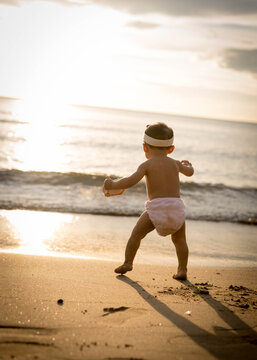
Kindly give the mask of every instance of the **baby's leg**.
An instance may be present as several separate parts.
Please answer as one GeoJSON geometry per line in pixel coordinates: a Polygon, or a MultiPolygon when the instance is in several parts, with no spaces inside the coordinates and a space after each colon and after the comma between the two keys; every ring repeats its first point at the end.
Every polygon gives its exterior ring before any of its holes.
{"type": "Polygon", "coordinates": [[[137,223],[134,228],[128,241],[125,252],[125,260],[124,264],[115,269],[115,272],[118,273],[123,274],[127,272],[127,271],[131,271],[133,267],[133,261],[135,257],[137,251],[140,245],[142,239],[150,232],[155,228],[151,221],[147,212],[145,211],[140,217],[137,222],[137,223]]]}
{"type": "Polygon", "coordinates": [[[178,259],[178,267],[177,274],[173,275],[173,278],[180,280],[186,280],[187,278],[187,272],[188,252],[188,247],[186,242],[185,227],[185,222],[180,229],[175,233],[172,236],[172,240],[175,246],[178,259]]]}

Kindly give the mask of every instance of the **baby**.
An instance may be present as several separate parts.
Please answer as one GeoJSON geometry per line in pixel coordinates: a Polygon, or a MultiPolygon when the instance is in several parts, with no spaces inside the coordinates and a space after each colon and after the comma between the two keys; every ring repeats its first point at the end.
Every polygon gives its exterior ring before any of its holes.
{"type": "Polygon", "coordinates": [[[126,189],[136,185],[145,175],[148,199],[146,203],[146,210],[142,213],[135,226],[128,241],[125,252],[125,259],[124,264],[115,269],[116,273],[123,274],[133,269],[133,262],[141,241],[147,234],[155,229],[162,236],[170,235],[175,246],[178,260],[178,271],[172,278],[183,280],[187,278],[188,247],[186,242],[185,229],[185,211],[183,202],[180,198],[180,188],[179,173],[189,176],[193,176],[194,170],[191,163],[186,160],[181,161],[175,160],[167,156],[174,151],[173,138],[174,140],[173,130],[164,123],[156,123],[146,127],[144,138],[143,148],[147,160],[141,164],[133,174],[116,181],[109,178],[105,179],[104,184],[104,190],[126,189]]]}

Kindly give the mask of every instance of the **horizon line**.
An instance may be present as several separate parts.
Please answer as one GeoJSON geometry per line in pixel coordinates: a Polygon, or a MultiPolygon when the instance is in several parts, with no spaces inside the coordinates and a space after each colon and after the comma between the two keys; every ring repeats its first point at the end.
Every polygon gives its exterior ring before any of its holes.
{"type": "MultiPolygon", "coordinates": [[[[153,111],[140,109],[122,108],[109,106],[93,105],[78,103],[69,103],[65,102],[66,105],[71,106],[85,107],[92,108],[98,108],[102,109],[111,110],[135,112],[140,112],[145,113],[165,115],[170,116],[168,115],[196,119],[221,121],[234,122],[253,124],[257,124],[257,119],[255,120],[244,120],[240,119],[224,118],[220,118],[222,117],[216,118],[207,116],[199,115],[193,115],[177,113],[164,112],[155,110],[153,111]]],[[[19,100],[23,101],[27,98],[9,96],[3,95],[0,94],[0,99],[13,100],[19,100]]]]}

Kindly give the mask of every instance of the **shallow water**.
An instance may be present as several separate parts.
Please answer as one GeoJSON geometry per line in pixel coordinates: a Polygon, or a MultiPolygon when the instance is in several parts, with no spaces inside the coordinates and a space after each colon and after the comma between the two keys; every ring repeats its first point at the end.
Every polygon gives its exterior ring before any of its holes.
{"type": "MultiPolygon", "coordinates": [[[[20,210],[1,210],[0,215],[0,248],[4,251],[28,254],[62,256],[73,256],[96,259],[113,260],[119,262],[123,261],[125,247],[131,231],[137,220],[135,217],[119,217],[96,215],[82,215],[20,210]]],[[[189,266],[257,267],[257,227],[227,223],[217,223],[202,221],[188,221],[187,223],[187,240],[190,252],[189,261],[189,266]]],[[[177,260],[174,247],[169,236],[161,237],[153,230],[142,242],[134,263],[177,265],[177,260]]]]}

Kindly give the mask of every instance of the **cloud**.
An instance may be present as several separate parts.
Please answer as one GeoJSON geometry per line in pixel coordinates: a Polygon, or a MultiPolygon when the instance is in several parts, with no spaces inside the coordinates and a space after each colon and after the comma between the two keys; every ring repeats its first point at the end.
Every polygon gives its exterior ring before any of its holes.
{"type": "Polygon", "coordinates": [[[219,61],[220,66],[225,68],[229,68],[238,71],[247,72],[252,74],[257,77],[257,49],[226,49],[221,53],[221,57],[219,61]]]}
{"type": "MultiPolygon", "coordinates": [[[[69,6],[87,5],[93,2],[90,0],[45,0],[46,1],[50,2],[59,3],[60,5],[69,6]]],[[[35,0],[0,0],[0,4],[12,6],[20,6],[27,3],[32,3],[37,1],[35,0]]],[[[44,0],[40,0],[43,2],[44,0]]]]}
{"type": "MultiPolygon", "coordinates": [[[[157,13],[172,16],[204,16],[227,15],[234,15],[257,14],[257,0],[178,0],[100,0],[45,0],[51,2],[55,2],[64,5],[87,5],[94,4],[115,9],[121,11],[133,14],[142,14],[157,13]]],[[[0,0],[1,4],[17,5],[28,2],[32,2],[34,0],[0,0]]]]}
{"type": "Polygon", "coordinates": [[[132,27],[142,30],[146,30],[155,28],[160,26],[159,24],[150,22],[138,21],[134,21],[127,23],[126,26],[131,27],[132,27]]]}
{"type": "Polygon", "coordinates": [[[174,16],[200,16],[204,15],[208,16],[217,15],[231,15],[250,14],[257,13],[257,0],[179,0],[137,0],[93,0],[90,2],[114,8],[115,9],[135,14],[157,13],[174,16]]]}
{"type": "Polygon", "coordinates": [[[5,5],[14,6],[19,6],[21,3],[21,1],[19,0],[0,0],[0,6],[1,4],[5,5]]]}
{"type": "Polygon", "coordinates": [[[242,24],[232,23],[222,23],[217,25],[218,24],[211,25],[213,24],[208,24],[209,27],[218,27],[224,29],[235,30],[246,31],[257,32],[257,26],[251,25],[242,24]]]}

